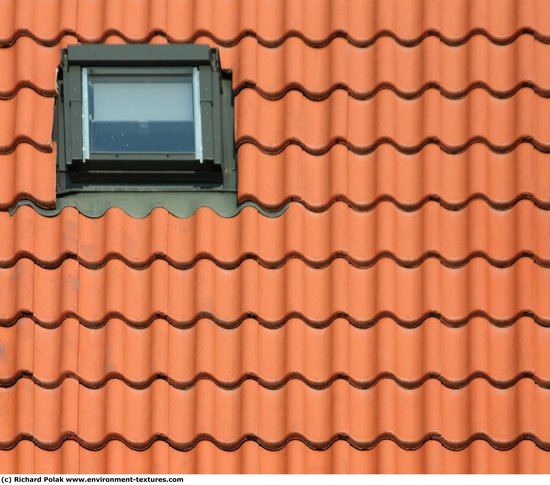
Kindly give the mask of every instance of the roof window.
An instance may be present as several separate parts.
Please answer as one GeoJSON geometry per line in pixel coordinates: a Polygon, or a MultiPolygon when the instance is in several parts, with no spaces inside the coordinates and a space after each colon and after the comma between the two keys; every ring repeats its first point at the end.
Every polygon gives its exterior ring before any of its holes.
{"type": "Polygon", "coordinates": [[[62,51],[62,63],[58,78],[59,95],[56,101],[56,120],[53,137],[57,140],[58,166],[58,194],[83,191],[110,190],[236,190],[236,169],[233,122],[233,99],[231,85],[231,72],[220,69],[218,51],[202,45],[72,45],[62,51]]]}

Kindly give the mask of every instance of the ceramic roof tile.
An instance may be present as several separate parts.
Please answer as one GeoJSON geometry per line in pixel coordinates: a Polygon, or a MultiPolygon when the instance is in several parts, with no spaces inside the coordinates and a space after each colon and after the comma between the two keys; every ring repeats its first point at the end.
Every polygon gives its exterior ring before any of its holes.
{"type": "Polygon", "coordinates": [[[23,89],[12,99],[0,101],[0,118],[5,121],[0,128],[0,154],[13,152],[17,144],[24,142],[32,144],[42,151],[51,151],[51,136],[53,124],[53,99],[42,96],[29,89],[23,89]]]}
{"type": "MultiPolygon", "coordinates": [[[[309,154],[325,154],[335,142],[345,144],[354,152],[363,153],[370,152],[383,143],[389,143],[406,153],[417,153],[426,143],[437,143],[446,153],[462,152],[473,143],[483,142],[496,152],[508,152],[522,141],[530,143],[538,149],[545,152],[550,150],[550,138],[545,135],[550,129],[550,98],[540,97],[530,89],[522,89],[509,99],[496,99],[483,89],[473,90],[467,97],[457,100],[443,99],[437,90],[431,89],[424,92],[420,98],[405,100],[388,90],[382,90],[375,97],[365,100],[354,99],[342,90],[335,91],[325,100],[316,102],[293,90],[281,100],[267,100],[254,90],[243,90],[235,103],[235,124],[237,143],[252,142],[268,152],[279,152],[290,143],[300,144],[309,154]],[[272,124],[258,123],[263,119],[272,119],[272,124]],[[387,113],[384,117],[376,117],[379,112],[387,113]]],[[[0,116],[7,121],[0,131],[0,153],[12,151],[17,143],[24,141],[34,144],[43,151],[51,150],[51,141],[53,100],[28,89],[23,89],[12,99],[0,101],[0,116]],[[32,123],[27,122],[30,115],[32,123]]]]}
{"type": "Polygon", "coordinates": [[[64,29],[74,30],[76,26],[77,0],[24,0],[20,1],[2,0],[0,4],[0,8],[3,13],[0,23],[0,38],[3,44],[9,44],[19,36],[24,35],[46,39],[55,39],[64,29]]]}
{"type": "Polygon", "coordinates": [[[189,327],[203,316],[213,317],[222,326],[233,327],[250,315],[254,315],[267,326],[279,326],[292,316],[300,316],[315,326],[322,326],[339,316],[345,316],[360,327],[373,325],[382,316],[391,316],[406,326],[416,325],[432,314],[453,325],[464,324],[474,315],[488,316],[494,323],[511,324],[521,315],[536,315],[538,322],[547,324],[550,319],[550,303],[545,296],[550,289],[550,271],[527,258],[521,258],[510,267],[498,268],[482,258],[472,259],[467,265],[456,268],[444,267],[437,259],[429,258],[416,268],[406,268],[387,258],[382,258],[376,265],[361,269],[340,258],[323,268],[312,268],[299,259],[291,259],[282,267],[275,269],[266,268],[251,260],[246,260],[237,268],[231,270],[223,269],[210,260],[199,260],[190,270],[182,271],[161,260],[154,261],[146,270],[131,269],[119,260],[111,260],[99,269],[89,269],[69,259],[55,269],[44,269],[27,259],[20,260],[12,267],[0,269],[0,282],[6,290],[0,295],[0,322],[8,323],[20,315],[31,313],[37,321],[46,326],[57,326],[65,316],[78,315],[81,321],[92,326],[102,325],[109,316],[123,317],[130,324],[141,326],[148,324],[154,316],[165,315],[177,326],[189,327]]]}
{"type": "Polygon", "coordinates": [[[236,389],[248,378],[268,389],[280,389],[293,379],[301,380],[316,389],[328,388],[334,381],[345,380],[358,389],[369,389],[384,379],[390,379],[407,388],[420,388],[427,379],[439,380],[448,388],[460,388],[477,378],[485,379],[498,388],[511,388],[522,378],[530,377],[542,387],[550,387],[550,363],[545,349],[550,345],[550,334],[530,317],[519,318],[513,326],[496,326],[485,318],[475,317],[461,327],[442,326],[436,317],[431,317],[413,329],[403,328],[390,318],[381,318],[375,326],[364,329],[351,325],[345,318],[337,318],[328,327],[314,328],[298,318],[292,318],[283,326],[272,329],[262,326],[253,318],[246,319],[230,332],[208,319],[199,319],[193,327],[184,330],[159,317],[144,329],[132,328],[119,318],[112,318],[99,328],[81,327],[77,318],[68,318],[53,328],[41,327],[28,317],[22,317],[14,325],[0,328],[0,343],[6,350],[4,359],[0,363],[0,382],[5,388],[30,375],[42,387],[55,388],[66,378],[78,379],[81,384],[92,389],[104,386],[107,381],[118,379],[137,389],[145,389],[156,379],[164,379],[177,389],[190,389],[202,380],[212,380],[225,389],[236,389]],[[377,352],[378,345],[384,345],[384,352],[377,352]]]}
{"type": "MultiPolygon", "coordinates": [[[[322,49],[311,47],[296,38],[289,38],[277,49],[265,47],[255,39],[245,38],[234,47],[221,47],[221,62],[234,70],[234,82],[238,89],[247,86],[252,86],[267,98],[281,98],[289,89],[299,89],[309,97],[316,99],[325,98],[335,89],[344,88],[355,98],[363,99],[373,97],[378,90],[386,88],[397,91],[401,97],[413,98],[419,96],[426,88],[435,87],[446,97],[462,97],[478,85],[501,97],[509,97],[522,86],[528,85],[544,95],[548,96],[548,44],[542,44],[529,35],[522,35],[514,43],[503,46],[496,46],[485,37],[477,36],[468,42],[457,47],[449,46],[432,37],[413,47],[403,47],[390,38],[383,37],[368,49],[357,47],[338,37],[322,49]]],[[[207,43],[218,46],[207,37],[198,37],[196,43],[207,43]]]]}
{"type": "Polygon", "coordinates": [[[532,90],[522,89],[512,97],[504,100],[494,98],[486,90],[476,89],[464,98],[457,100],[443,99],[437,90],[428,90],[415,100],[404,100],[388,90],[382,90],[373,98],[366,100],[356,100],[341,90],[333,92],[326,100],[316,102],[295,91],[289,92],[283,100],[275,101],[267,100],[253,90],[243,90],[235,105],[236,135],[238,144],[245,141],[257,144],[268,153],[279,152],[290,143],[296,143],[312,154],[324,154],[336,143],[346,144],[353,152],[369,153],[382,143],[389,143],[406,153],[416,153],[427,143],[437,143],[444,151],[452,153],[461,152],[474,142],[482,142],[498,152],[509,152],[519,141],[527,141],[542,151],[550,151],[550,138],[546,135],[550,130],[550,100],[536,95],[532,90]],[[272,123],[259,123],[269,118],[272,123]]]}
{"type": "MultiPolygon", "coordinates": [[[[310,207],[325,206],[336,198],[347,198],[354,206],[374,203],[378,194],[388,196],[403,204],[418,204],[424,197],[437,197],[449,204],[463,203],[473,195],[485,194],[492,202],[511,203],[518,197],[533,196],[542,204],[547,203],[547,166],[544,152],[530,150],[530,146],[546,150],[546,99],[536,95],[530,88],[522,88],[506,99],[492,98],[487,90],[477,88],[458,100],[441,98],[436,89],[429,89],[415,99],[406,100],[386,88],[370,99],[357,99],[342,90],[333,91],[323,102],[310,101],[306,96],[318,89],[309,81],[304,87],[306,95],[294,90],[276,102],[261,97],[271,90],[266,80],[252,89],[241,91],[236,100],[240,166],[239,187],[241,199],[259,200],[268,207],[279,206],[290,198],[301,199],[310,207]],[[411,174],[431,190],[418,193],[412,201],[403,192],[412,190],[411,174]],[[395,121],[390,117],[379,123],[362,123],[363,118],[380,120],[370,112],[396,110],[395,121]],[[390,155],[400,163],[394,175],[373,178],[372,170],[389,172],[393,165],[385,162],[390,155]],[[457,201],[448,191],[463,188],[455,179],[469,176],[468,184],[478,184],[462,192],[457,201]],[[286,127],[282,132],[277,123],[267,130],[255,121],[265,116],[277,119],[286,127]],[[253,144],[271,152],[282,150],[290,142],[303,149],[297,152],[289,145],[279,155],[269,156],[246,145],[253,144]],[[407,174],[402,183],[383,185],[383,181],[398,177],[402,173],[407,174]],[[448,154],[423,144],[434,141],[453,153],[448,154]],[[293,121],[304,116],[310,129],[303,130],[293,121]],[[372,179],[381,184],[369,198],[364,192],[372,186],[372,179]],[[486,160],[493,172],[487,177],[479,156],[486,160]],[[411,163],[414,159],[430,165],[425,171],[411,163]],[[386,144],[417,153],[404,154],[395,148],[388,150],[386,144]],[[499,157],[489,149],[510,150],[499,157]],[[280,184],[264,185],[263,180],[281,180],[280,184]],[[405,123],[409,116],[419,119],[419,123],[405,123]],[[374,167],[364,161],[382,158],[374,167]],[[499,179],[503,181],[488,186],[482,182],[499,179]],[[476,141],[487,144],[488,148],[468,144],[476,141]],[[330,170],[331,187],[324,172],[325,167],[330,170]],[[527,157],[534,157],[534,167],[529,166],[527,157]],[[497,124],[488,122],[489,118],[503,120],[497,124]],[[281,165],[289,157],[293,166],[281,165]],[[493,194],[496,187],[507,195],[493,194]],[[363,156],[379,144],[377,151],[363,156]],[[435,176],[442,169],[444,178],[435,176]],[[255,175],[270,172],[270,177],[255,175]],[[515,143],[525,141],[514,149],[515,143]],[[344,144],[341,149],[333,143],[344,144]],[[422,129],[411,127],[420,124],[422,129]]],[[[26,38],[20,38],[12,48],[0,50],[12,56],[6,62],[14,68],[6,71],[4,101],[0,101],[0,109],[8,121],[0,132],[0,162],[13,163],[9,156],[21,143],[34,145],[44,152],[51,151],[51,98],[54,69],[59,57],[59,47],[43,48],[26,38]],[[24,58],[32,43],[34,58],[38,49],[46,49],[47,56],[34,63],[11,63],[10,59],[24,58]],[[13,86],[32,86],[39,94],[27,89],[13,90],[13,86]],[[25,72],[38,71],[36,75],[15,72],[20,65],[25,72]],[[28,113],[34,113],[32,124],[27,122],[28,113]],[[12,55],[15,50],[23,50],[20,56],[12,55]]],[[[25,173],[10,182],[20,167],[28,166],[32,173],[49,170],[39,158],[53,157],[21,148],[25,155],[17,165],[17,171],[10,170],[0,189],[0,206],[8,207],[26,195],[45,207],[53,204],[52,175],[33,177],[25,173]]],[[[239,60],[258,57],[242,53],[230,63],[249,71],[251,80],[257,75],[239,60]]],[[[496,62],[495,72],[503,73],[502,63],[496,62]]],[[[459,72],[470,72],[470,68],[461,69],[451,64],[459,72]]],[[[330,49],[308,49],[313,52],[324,52],[330,49]]],[[[369,49],[352,48],[358,51],[373,50],[379,43],[369,49]]],[[[228,50],[239,50],[244,40],[238,46],[228,50]]],[[[540,72],[547,72],[537,62],[540,72]]],[[[424,43],[412,50],[423,49],[424,43]]],[[[394,41],[383,38],[380,43],[394,41]]],[[[302,42],[290,38],[289,43],[302,42]]],[[[265,74],[266,79],[276,78],[265,74]]]]}
{"type": "Polygon", "coordinates": [[[390,36],[407,45],[420,43],[427,35],[437,36],[448,44],[465,43],[472,35],[483,34],[496,43],[510,43],[519,33],[528,32],[540,40],[547,40],[550,35],[550,16],[543,0],[525,0],[518,9],[518,0],[500,1],[497,9],[491,0],[454,0],[446,3],[444,8],[437,0],[408,0],[404,2],[381,0],[334,2],[330,0],[262,0],[260,9],[258,0],[212,0],[197,2],[192,0],[73,0],[23,1],[3,0],[4,19],[0,26],[0,38],[4,44],[11,44],[19,35],[30,35],[42,43],[54,44],[65,32],[77,32],[82,40],[98,42],[111,33],[116,33],[131,41],[146,41],[160,31],[172,41],[191,41],[199,35],[206,33],[218,41],[229,44],[237,43],[243,36],[254,35],[266,45],[276,46],[291,36],[296,36],[313,45],[323,46],[336,36],[343,36],[352,44],[367,46],[381,36],[390,36]]]}
{"type": "Polygon", "coordinates": [[[292,438],[302,441],[314,449],[327,449],[337,440],[345,440],[361,451],[371,449],[382,439],[390,439],[406,449],[419,449],[428,438],[439,442],[449,449],[465,449],[474,439],[481,439],[502,450],[512,449],[521,439],[529,439],[548,452],[550,448],[550,420],[544,411],[550,404],[550,392],[526,378],[507,390],[498,390],[483,380],[475,380],[461,389],[450,389],[431,379],[418,389],[408,390],[389,380],[382,380],[373,388],[361,390],[339,380],[324,390],[315,390],[295,379],[276,391],[267,389],[250,380],[244,382],[235,390],[224,390],[211,381],[201,381],[190,390],[180,390],[158,379],[145,389],[136,390],[117,380],[111,380],[99,389],[88,389],[70,378],[54,389],[39,388],[30,379],[21,379],[11,387],[0,389],[0,401],[11,426],[0,428],[0,442],[3,448],[32,436],[41,449],[57,449],[68,435],[76,436],[81,447],[91,450],[101,448],[108,440],[117,439],[136,449],[148,449],[154,437],[162,437],[175,449],[183,451],[196,446],[198,441],[208,440],[227,450],[239,449],[244,440],[253,440],[270,450],[281,450],[292,438]]]}
{"type": "MultiPolygon", "coordinates": [[[[289,145],[279,154],[266,154],[250,142],[239,146],[239,197],[241,201],[252,200],[260,202],[265,208],[276,209],[293,200],[298,201],[310,209],[325,210],[337,200],[343,200],[355,209],[368,210],[383,200],[390,200],[404,210],[418,209],[429,200],[433,200],[450,209],[462,209],[473,199],[482,199],[497,209],[507,209],[522,199],[533,200],[538,207],[546,209],[550,206],[550,170],[549,155],[534,149],[530,143],[522,143],[509,153],[497,154],[481,143],[472,145],[462,153],[454,154],[443,153],[436,145],[426,145],[417,153],[409,155],[401,153],[389,144],[382,144],[374,152],[362,155],[351,152],[342,144],[333,145],[324,155],[309,154],[296,145],[289,145]]],[[[29,198],[42,207],[52,207],[55,202],[55,153],[37,151],[26,143],[19,143],[11,153],[0,155],[0,167],[7,175],[0,179],[0,209],[11,208],[20,199],[29,198]]]]}
{"type": "Polygon", "coordinates": [[[450,451],[437,442],[428,442],[416,451],[405,451],[391,441],[382,441],[373,450],[359,451],[343,441],[336,442],[327,450],[315,452],[299,441],[291,441],[284,449],[275,452],[266,450],[252,442],[246,442],[236,451],[223,451],[207,440],[200,442],[188,452],[182,453],[169,447],[168,443],[157,441],[144,451],[136,451],[126,447],[120,441],[111,441],[103,448],[94,452],[79,447],[75,441],[67,441],[56,451],[45,451],[26,441],[20,441],[12,452],[0,451],[0,455],[8,471],[51,473],[160,473],[167,471],[174,473],[299,473],[305,469],[313,473],[493,473],[548,473],[550,469],[546,453],[530,441],[523,441],[510,451],[496,450],[484,441],[474,441],[466,450],[450,451]]]}
{"type": "Polygon", "coordinates": [[[443,8],[437,0],[345,0],[255,0],[0,0],[0,338],[0,472],[508,472],[548,472],[550,369],[546,351],[550,334],[550,252],[549,76],[550,14],[543,0],[451,0],[443,8]],[[55,146],[51,140],[56,69],[62,48],[70,43],[192,42],[220,47],[222,66],[233,69],[239,166],[239,200],[254,202],[227,220],[206,208],[183,220],[160,208],[138,220],[113,207],[95,220],[70,207],[49,218],[27,205],[11,211],[25,197],[41,207],[55,207],[55,146]],[[257,209],[284,209],[276,218],[257,209]]]}
{"type": "Polygon", "coordinates": [[[21,143],[16,145],[12,152],[7,154],[0,154],[0,168],[2,175],[0,179],[0,208],[4,209],[14,206],[19,199],[30,198],[43,207],[53,207],[55,203],[55,154],[51,152],[41,152],[29,143],[21,143]]]}
{"type": "Polygon", "coordinates": [[[306,152],[297,145],[288,145],[281,153],[274,155],[264,153],[252,144],[242,144],[239,150],[239,195],[241,200],[257,200],[267,207],[276,208],[291,200],[297,200],[313,210],[324,210],[337,200],[344,200],[357,210],[369,210],[382,200],[390,200],[404,210],[417,210],[428,200],[435,200],[448,209],[462,209],[473,199],[482,199],[497,209],[508,209],[523,197],[532,200],[541,208],[550,208],[550,167],[547,154],[534,149],[530,143],[521,143],[513,150],[504,154],[495,153],[481,143],[472,145],[463,152],[455,154],[445,153],[435,145],[426,145],[418,153],[407,155],[388,144],[382,144],[372,153],[361,155],[352,152],[344,145],[335,145],[324,155],[314,155],[306,152]]]}
{"type": "MultiPolygon", "coordinates": [[[[312,99],[323,99],[336,89],[346,89],[354,98],[365,99],[374,96],[379,89],[394,89],[401,97],[415,98],[428,88],[436,88],[447,98],[462,98],[478,86],[499,97],[510,97],[521,87],[529,87],[546,97],[550,95],[549,44],[540,43],[530,35],[521,35],[514,43],[499,46],[482,36],[475,36],[469,42],[456,47],[443,44],[436,38],[430,37],[415,47],[400,46],[391,38],[383,37],[368,49],[357,47],[338,37],[322,49],[311,47],[298,38],[291,37],[277,49],[265,47],[253,37],[245,37],[238,44],[228,47],[218,45],[208,37],[198,37],[194,42],[219,47],[222,65],[233,70],[235,91],[252,87],[268,98],[281,98],[288,90],[299,90],[312,99]]],[[[55,95],[55,70],[59,62],[60,48],[78,42],[75,36],[66,35],[54,46],[48,47],[37,43],[27,36],[20,37],[10,49],[0,49],[0,61],[4,68],[0,76],[0,98],[13,97],[18,88],[29,86],[47,96],[55,95]]]]}
{"type": "Polygon", "coordinates": [[[461,267],[474,257],[482,257],[496,266],[510,266],[520,257],[530,257],[541,265],[550,266],[550,212],[541,210],[528,200],[522,200],[506,211],[494,209],[482,200],[474,200],[462,210],[450,212],[434,201],[429,201],[416,211],[403,211],[390,202],[382,201],[371,211],[355,211],[342,202],[337,202],[324,212],[312,212],[298,204],[293,204],[278,218],[263,215],[251,207],[245,207],[236,217],[224,219],[208,208],[200,208],[192,217],[180,219],[159,208],[143,219],[130,218],[121,209],[111,208],[100,218],[89,218],[72,208],[66,208],[55,218],[43,216],[28,206],[19,207],[15,214],[0,213],[0,230],[4,236],[0,244],[0,267],[9,268],[22,258],[30,258],[44,267],[56,268],[66,259],[76,259],[89,269],[104,266],[110,259],[118,259],[135,268],[145,268],[157,259],[164,259],[176,268],[189,269],[200,260],[209,259],[228,269],[237,268],[245,259],[255,259],[264,267],[278,268],[291,258],[298,258],[315,267],[325,267],[337,258],[344,258],[361,268],[370,267],[382,258],[392,258],[402,266],[416,267],[428,258],[437,258],[447,267],[461,267]],[[460,232],[471,233],[468,239],[455,237],[460,232]]]}

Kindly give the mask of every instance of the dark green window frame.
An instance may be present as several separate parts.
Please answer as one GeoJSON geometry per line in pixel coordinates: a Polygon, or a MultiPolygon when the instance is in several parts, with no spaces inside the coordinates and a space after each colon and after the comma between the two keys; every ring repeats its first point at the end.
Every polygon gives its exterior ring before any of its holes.
{"type": "Polygon", "coordinates": [[[85,191],[120,191],[197,190],[236,191],[237,181],[237,168],[234,135],[232,77],[231,71],[221,69],[218,51],[205,45],[174,44],[170,45],[96,45],[72,45],[62,51],[62,60],[58,75],[59,94],[55,103],[54,139],[57,143],[57,191],[59,195],[85,191]],[[198,91],[194,100],[200,111],[201,158],[194,153],[138,153],[94,153],[84,156],[83,124],[87,98],[83,90],[83,73],[104,75],[149,76],[185,75],[194,77],[198,91]]]}

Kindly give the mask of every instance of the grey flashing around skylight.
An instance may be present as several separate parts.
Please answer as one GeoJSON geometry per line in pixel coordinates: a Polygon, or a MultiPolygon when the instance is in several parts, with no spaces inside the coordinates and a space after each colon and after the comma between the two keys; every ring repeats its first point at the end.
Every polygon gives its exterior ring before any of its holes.
{"type": "Polygon", "coordinates": [[[127,44],[123,45],[99,44],[83,44],[81,45],[69,45],[67,49],[67,60],[69,64],[77,66],[87,66],[91,65],[100,66],[122,67],[129,66],[151,65],[158,66],[187,66],[191,67],[210,64],[213,69],[217,69],[218,57],[208,45],[186,44],[152,45],[148,44],[127,44]]]}
{"type": "Polygon", "coordinates": [[[81,193],[68,195],[57,199],[56,207],[52,209],[46,209],[39,206],[29,199],[22,199],[10,210],[10,214],[14,215],[18,208],[24,206],[31,206],[40,214],[47,217],[55,217],[65,208],[74,207],[82,214],[91,218],[101,217],[111,208],[120,208],[131,217],[138,218],[145,218],[156,208],[163,208],[173,215],[182,218],[191,217],[199,208],[209,208],[222,217],[228,218],[237,216],[244,207],[252,207],[264,216],[274,218],[283,214],[289,207],[290,203],[275,211],[267,210],[255,202],[249,201],[238,203],[237,194],[228,192],[167,192],[161,193],[149,192],[127,192],[109,193],[100,192],[96,193],[81,193]]]}
{"type": "Polygon", "coordinates": [[[81,192],[116,191],[237,191],[237,167],[234,134],[234,110],[231,72],[220,68],[218,50],[204,45],[86,45],[70,45],[62,51],[62,62],[58,77],[59,94],[55,103],[54,137],[58,147],[57,196],[81,192]]]}

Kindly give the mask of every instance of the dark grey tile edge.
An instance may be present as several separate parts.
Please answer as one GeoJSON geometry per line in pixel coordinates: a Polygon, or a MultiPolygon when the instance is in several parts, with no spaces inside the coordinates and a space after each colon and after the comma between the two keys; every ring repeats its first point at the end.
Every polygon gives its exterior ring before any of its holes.
{"type": "Polygon", "coordinates": [[[174,216],[182,218],[192,216],[200,207],[208,207],[221,216],[226,218],[235,216],[245,207],[253,207],[264,216],[277,217],[283,214],[288,208],[289,203],[275,211],[267,210],[255,202],[249,201],[238,204],[237,193],[220,192],[109,192],[97,193],[81,193],[62,196],[57,198],[55,209],[46,209],[39,206],[30,199],[21,199],[9,212],[13,215],[20,206],[31,206],[42,215],[49,217],[56,217],[65,207],[74,207],[81,213],[91,218],[97,218],[103,216],[108,209],[116,207],[121,209],[131,216],[137,218],[143,218],[147,216],[156,208],[164,208],[174,216]]]}

